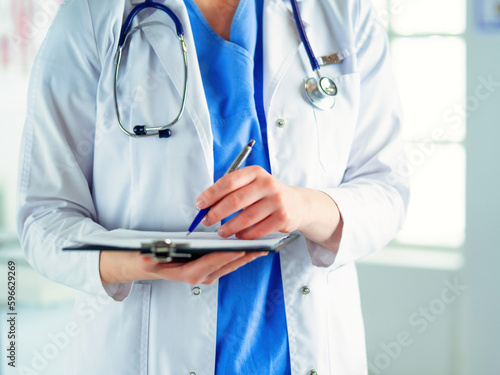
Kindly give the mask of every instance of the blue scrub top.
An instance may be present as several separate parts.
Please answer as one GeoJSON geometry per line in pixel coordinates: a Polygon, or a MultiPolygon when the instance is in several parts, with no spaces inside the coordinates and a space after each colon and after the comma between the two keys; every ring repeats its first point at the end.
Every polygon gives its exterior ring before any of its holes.
{"type": "MultiPolygon", "coordinates": [[[[246,165],[259,165],[270,172],[266,132],[266,125],[262,97],[262,0],[241,0],[232,22],[229,42],[224,40],[212,28],[192,0],[185,0],[195,41],[199,64],[212,125],[214,160],[214,180],[219,179],[243,147],[252,139],[256,140],[255,146],[247,160],[246,165]]],[[[260,258],[221,278],[219,284],[217,328],[216,374],[291,374],[286,320],[279,254],[272,254],[266,257],[260,258]]]]}

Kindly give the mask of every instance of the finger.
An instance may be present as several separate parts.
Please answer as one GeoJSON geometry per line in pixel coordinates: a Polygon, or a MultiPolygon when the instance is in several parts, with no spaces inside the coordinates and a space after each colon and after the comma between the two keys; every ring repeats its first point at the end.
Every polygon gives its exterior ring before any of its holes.
{"type": "Polygon", "coordinates": [[[252,205],[262,199],[266,194],[265,186],[263,186],[257,182],[243,187],[227,195],[214,205],[212,207],[203,221],[203,224],[209,226],[235,213],[252,205]]]}
{"type": "Polygon", "coordinates": [[[224,237],[228,237],[239,232],[241,232],[265,219],[272,214],[276,207],[274,200],[270,198],[264,198],[241,212],[229,221],[220,227],[218,231],[219,236],[224,237]]]}
{"type": "Polygon", "coordinates": [[[151,273],[156,274],[162,271],[167,269],[181,267],[183,263],[166,263],[155,260],[150,256],[141,255],[138,260],[140,262],[139,266],[144,270],[151,273]]]}
{"type": "Polygon", "coordinates": [[[222,267],[231,262],[243,257],[246,252],[241,251],[239,252],[216,252],[205,255],[197,259],[184,264],[180,267],[172,268],[167,267],[158,272],[164,273],[166,278],[172,280],[183,281],[194,285],[199,284],[206,279],[207,276],[215,272],[222,267]]]}
{"type": "Polygon", "coordinates": [[[255,179],[262,168],[253,166],[251,167],[247,167],[230,173],[221,178],[199,196],[196,202],[196,206],[201,209],[208,207],[216,203],[222,198],[233,191],[237,190],[255,180],[255,179]]]}
{"type": "Polygon", "coordinates": [[[220,269],[209,275],[206,278],[202,283],[203,284],[208,285],[213,283],[220,278],[238,269],[260,257],[265,256],[269,253],[267,252],[252,252],[247,254],[243,257],[227,264],[220,268],[220,269]]]}
{"type": "Polygon", "coordinates": [[[244,240],[251,240],[260,238],[277,231],[281,231],[283,223],[280,219],[279,216],[274,213],[272,215],[261,221],[253,226],[236,233],[236,238],[244,240]]]}

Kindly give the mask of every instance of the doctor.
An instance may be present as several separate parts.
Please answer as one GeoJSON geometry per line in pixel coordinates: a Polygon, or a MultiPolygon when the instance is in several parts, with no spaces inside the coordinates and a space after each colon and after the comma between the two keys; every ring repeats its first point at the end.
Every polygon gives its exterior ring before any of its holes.
{"type": "MultiPolygon", "coordinates": [[[[407,182],[396,174],[401,167],[400,107],[388,57],[387,40],[369,0],[301,0],[299,5],[306,31],[317,57],[335,54],[342,62],[321,67],[322,75],[332,78],[338,90],[334,109],[324,111],[311,105],[302,91],[305,79],[313,75],[303,43],[299,37],[290,3],[286,0],[238,1],[172,0],[158,1],[171,9],[183,24],[189,74],[185,113],[172,128],[170,138],[126,136],[117,123],[113,91],[116,50],[123,22],[138,1],[67,0],[63,3],[36,60],[31,79],[28,111],[21,154],[18,227],[23,248],[30,264],[48,278],[78,290],[73,318],[79,329],[70,342],[65,374],[312,374],[367,374],[363,327],[354,261],[384,246],[402,226],[408,198],[407,182]],[[199,230],[217,231],[222,237],[256,238],[275,231],[299,231],[303,236],[274,255],[237,253],[209,255],[184,265],[159,264],[136,255],[109,253],[63,253],[60,249],[82,236],[124,228],[129,230],[186,231],[196,213],[195,207],[213,206],[199,230]],[[220,178],[232,159],[251,138],[258,140],[246,167],[220,178]]],[[[116,84],[122,123],[131,131],[138,124],[164,124],[177,116],[184,90],[184,61],[171,21],[162,11],[142,11],[133,22],[134,31],[122,60],[116,84]]]]}

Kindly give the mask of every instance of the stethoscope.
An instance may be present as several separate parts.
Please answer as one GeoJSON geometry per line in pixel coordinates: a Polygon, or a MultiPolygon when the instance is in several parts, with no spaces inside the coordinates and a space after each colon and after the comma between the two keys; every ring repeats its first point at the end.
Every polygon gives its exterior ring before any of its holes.
{"type": "MultiPolygon", "coordinates": [[[[182,25],[180,21],[173,11],[163,4],[157,3],[152,0],[144,0],[146,1],[134,7],[123,24],[116,53],[114,79],[114,89],[113,91],[116,115],[121,130],[127,135],[132,137],[153,136],[157,135],[161,138],[167,138],[171,136],[172,132],[170,128],[178,122],[182,116],[185,108],[187,95],[188,77],[187,49],[184,40],[184,33],[182,25]],[[153,8],[161,11],[168,15],[175,24],[176,33],[179,40],[184,60],[184,83],[183,96],[180,109],[175,119],[166,125],[154,127],[148,127],[145,125],[135,125],[132,133],[123,126],[120,114],[117,96],[117,83],[122,55],[134,31],[131,26],[134,19],[138,13],[147,8],[153,8]]],[[[327,77],[322,77],[320,73],[320,66],[313,52],[305,31],[298,7],[297,0],[290,0],[292,5],[295,22],[313,71],[317,74],[318,80],[313,77],[307,79],[304,85],[305,95],[311,104],[317,108],[323,110],[329,110],[333,108],[338,90],[333,80],[327,77]]]]}
{"type": "Polygon", "coordinates": [[[312,105],[322,110],[331,110],[335,104],[335,97],[338,91],[337,87],[333,80],[327,77],[322,77],[320,73],[320,66],[314,54],[306,33],[300,14],[297,0],[291,0],[294,16],[298,31],[305,48],[312,69],[316,74],[319,80],[319,85],[317,79],[313,77],[307,79],[304,86],[306,96],[312,105]]]}

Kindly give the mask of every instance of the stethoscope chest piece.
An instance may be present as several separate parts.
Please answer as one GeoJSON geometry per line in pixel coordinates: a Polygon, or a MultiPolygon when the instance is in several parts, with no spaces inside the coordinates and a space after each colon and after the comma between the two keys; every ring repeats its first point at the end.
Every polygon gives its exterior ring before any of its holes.
{"type": "Polygon", "coordinates": [[[335,104],[335,97],[337,94],[337,87],[334,82],[330,78],[326,77],[321,77],[319,81],[319,86],[316,78],[311,77],[305,81],[305,92],[306,96],[311,103],[316,107],[322,110],[329,110],[333,108],[335,104]]]}
{"type": "Polygon", "coordinates": [[[312,48],[306,34],[304,25],[300,16],[300,12],[297,0],[290,0],[292,6],[295,22],[310,63],[312,69],[317,75],[319,82],[314,78],[308,78],[305,83],[305,95],[312,105],[322,110],[331,110],[335,104],[335,97],[337,94],[337,87],[333,81],[333,80],[327,77],[322,77],[320,73],[320,66],[312,50],[312,48]]]}

